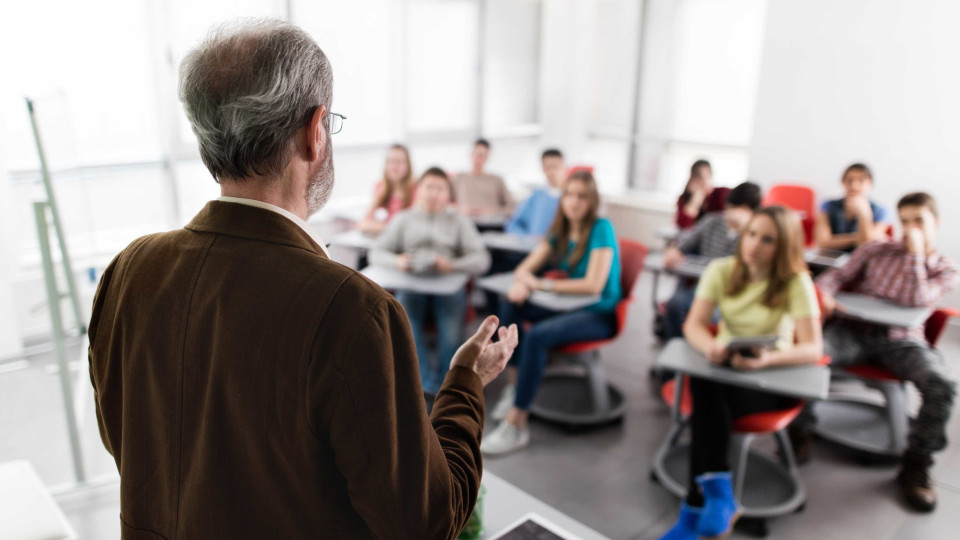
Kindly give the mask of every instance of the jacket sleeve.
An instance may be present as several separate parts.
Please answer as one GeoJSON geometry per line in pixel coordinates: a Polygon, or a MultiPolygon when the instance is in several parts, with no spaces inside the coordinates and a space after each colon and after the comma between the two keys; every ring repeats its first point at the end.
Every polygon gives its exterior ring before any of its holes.
{"type": "Polygon", "coordinates": [[[369,252],[369,260],[372,265],[381,266],[394,266],[398,255],[402,253],[403,249],[401,236],[403,225],[406,220],[405,214],[401,213],[394,217],[380,234],[377,238],[372,248],[369,252]]]}
{"type": "Polygon", "coordinates": [[[461,251],[460,256],[451,262],[455,270],[468,273],[472,275],[481,275],[489,268],[491,260],[489,253],[485,247],[475,225],[466,216],[458,215],[459,234],[461,251]]]}
{"type": "Polygon", "coordinates": [[[419,378],[416,354],[406,317],[398,302],[391,298],[383,298],[371,312],[354,339],[353,354],[341,362],[342,385],[335,394],[329,428],[329,439],[338,469],[344,478],[352,505],[377,538],[455,539],[465,525],[475,505],[480,484],[482,466],[479,447],[483,423],[483,398],[481,380],[471,369],[456,366],[450,370],[435,400],[433,414],[428,418],[419,378]]]}

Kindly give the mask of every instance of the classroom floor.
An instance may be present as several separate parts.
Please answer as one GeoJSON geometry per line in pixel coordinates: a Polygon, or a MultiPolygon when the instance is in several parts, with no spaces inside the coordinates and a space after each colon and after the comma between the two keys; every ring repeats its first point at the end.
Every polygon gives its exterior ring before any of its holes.
{"type": "MultiPolygon", "coordinates": [[[[630,408],[622,424],[592,431],[571,434],[546,424],[533,422],[531,447],[512,456],[485,460],[484,466],[522,489],[612,539],[653,539],[663,533],[674,521],[679,501],[649,479],[650,460],[669,425],[669,416],[650,383],[647,373],[657,351],[651,331],[651,276],[645,273],[638,283],[627,332],[603,353],[609,375],[627,394],[630,408]]],[[[894,482],[896,465],[862,465],[847,452],[818,442],[811,462],[800,469],[809,495],[804,512],[770,520],[770,538],[799,540],[813,538],[820,540],[946,538],[956,537],[957,517],[960,512],[960,444],[939,455],[934,473],[940,498],[938,510],[929,516],[911,512],[902,504],[894,482]]],[[[29,458],[48,486],[67,484],[73,476],[52,353],[41,351],[19,370],[8,364],[0,365],[0,461],[29,458]]],[[[112,458],[102,449],[89,395],[80,397],[83,404],[80,411],[83,448],[89,476],[105,481],[96,487],[60,494],[57,498],[73,526],[83,540],[111,540],[120,538],[118,485],[112,458]]],[[[960,356],[960,330],[950,327],[940,344],[951,364],[960,356]]],[[[960,415],[954,415],[949,427],[950,439],[960,441],[960,415]]],[[[500,381],[487,388],[488,404],[496,399],[500,381]]],[[[80,344],[70,346],[70,358],[80,358],[80,344]]],[[[74,376],[87,377],[85,366],[78,364],[74,376]]],[[[672,284],[661,282],[661,296],[672,290],[672,284]]],[[[733,538],[752,538],[739,530],[733,538]]]]}

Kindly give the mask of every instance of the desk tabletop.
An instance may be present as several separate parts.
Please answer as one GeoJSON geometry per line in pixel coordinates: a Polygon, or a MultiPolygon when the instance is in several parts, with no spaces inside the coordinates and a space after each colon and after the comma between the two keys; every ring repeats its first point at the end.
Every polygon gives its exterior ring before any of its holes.
{"type": "Polygon", "coordinates": [[[838,293],[835,297],[839,306],[836,312],[836,316],[855,319],[881,325],[906,328],[913,328],[922,326],[934,309],[923,307],[905,307],[886,300],[866,295],[851,293],[838,293]]]}
{"type": "Polygon", "coordinates": [[[443,296],[453,294],[463,289],[470,277],[465,273],[456,272],[447,274],[414,274],[401,271],[395,268],[380,266],[368,266],[361,271],[361,273],[385,289],[407,291],[424,294],[430,294],[443,296]]]}
{"type": "Polygon", "coordinates": [[[678,236],[680,232],[677,226],[670,224],[672,225],[665,225],[658,227],[655,232],[656,236],[659,238],[669,242],[675,240],[678,236]]]}
{"type": "Polygon", "coordinates": [[[508,220],[507,216],[494,214],[496,215],[471,216],[471,220],[479,227],[490,228],[501,228],[505,226],[508,220]]]}
{"type": "Polygon", "coordinates": [[[808,265],[825,269],[842,267],[850,259],[850,254],[844,251],[818,248],[813,248],[804,251],[804,257],[808,265]]]}
{"type": "Polygon", "coordinates": [[[370,250],[375,242],[376,236],[366,234],[357,229],[353,229],[333,236],[330,241],[330,246],[340,246],[360,250],[370,250]]]}
{"type": "Polygon", "coordinates": [[[710,364],[704,355],[697,351],[683,338],[676,338],[668,342],[657,358],[656,366],[670,370],[685,373],[692,376],[741,387],[804,399],[825,399],[828,393],[830,373],[826,366],[813,365],[771,368],[754,371],[742,371],[710,364]]]}
{"type": "Polygon", "coordinates": [[[518,235],[509,233],[493,231],[486,231],[481,234],[481,238],[485,246],[489,249],[494,249],[522,253],[530,253],[540,242],[543,237],[536,235],[518,235]]]}
{"type": "MultiPolygon", "coordinates": [[[[557,311],[573,311],[594,304],[600,300],[600,295],[584,295],[564,294],[542,291],[532,291],[528,301],[538,306],[557,311]]],[[[506,272],[488,276],[478,280],[477,285],[482,288],[496,293],[504,297],[513,283],[513,273],[506,272]]]]}
{"type": "Polygon", "coordinates": [[[697,279],[701,277],[707,266],[712,259],[697,255],[685,255],[681,262],[676,266],[672,268],[667,268],[664,261],[664,252],[660,251],[648,254],[645,260],[644,268],[652,272],[667,272],[681,277],[697,279]]]}
{"type": "Polygon", "coordinates": [[[482,481],[487,490],[484,500],[484,513],[483,518],[485,532],[481,538],[485,540],[494,538],[528,514],[533,513],[538,515],[572,535],[568,540],[607,540],[604,536],[516,487],[488,470],[484,470],[482,481]]]}
{"type": "Polygon", "coordinates": [[[63,513],[44,485],[29,461],[23,460],[0,463],[0,538],[39,538],[57,540],[77,537],[63,513]]]}

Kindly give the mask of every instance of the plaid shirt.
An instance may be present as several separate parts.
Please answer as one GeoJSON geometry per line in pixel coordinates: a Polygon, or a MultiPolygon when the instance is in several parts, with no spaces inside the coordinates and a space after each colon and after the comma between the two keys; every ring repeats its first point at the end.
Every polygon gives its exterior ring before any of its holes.
{"type": "MultiPolygon", "coordinates": [[[[818,288],[832,296],[842,289],[888,300],[903,306],[933,308],[960,280],[956,265],[948,258],[937,252],[926,257],[909,253],[902,242],[871,242],[857,249],[844,266],[824,273],[817,281],[818,288]]],[[[909,328],[891,328],[888,333],[891,340],[913,339],[925,342],[923,327],[909,328]]]]}
{"type": "Polygon", "coordinates": [[[677,248],[686,255],[695,254],[710,258],[726,257],[735,254],[736,244],[738,235],[727,226],[724,213],[720,211],[710,213],[703,217],[691,230],[682,232],[678,239],[677,248]]]}

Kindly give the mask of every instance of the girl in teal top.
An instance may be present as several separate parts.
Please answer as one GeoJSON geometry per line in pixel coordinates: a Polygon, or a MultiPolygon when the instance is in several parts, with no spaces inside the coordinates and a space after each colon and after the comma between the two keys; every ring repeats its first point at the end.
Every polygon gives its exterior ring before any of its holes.
{"type": "Polygon", "coordinates": [[[503,325],[515,323],[521,329],[523,321],[535,323],[524,334],[508,368],[509,383],[492,413],[494,419],[503,421],[495,431],[483,438],[481,449],[486,455],[501,455],[521,448],[529,444],[528,412],[543,376],[550,350],[563,345],[612,337],[616,330],[616,306],[622,295],[619,247],[612,223],[596,215],[600,204],[596,183],[591,173],[583,171],[572,174],[565,184],[558,211],[546,239],[517,267],[513,285],[500,307],[500,320],[503,325]],[[527,303],[530,293],[535,290],[552,291],[559,293],[599,295],[600,299],[588,307],[570,312],[557,312],[527,303]],[[547,268],[559,270],[565,277],[555,279],[536,276],[538,272],[547,268]]]}

